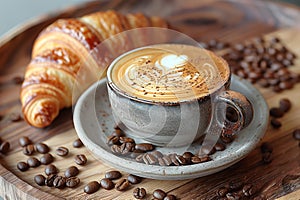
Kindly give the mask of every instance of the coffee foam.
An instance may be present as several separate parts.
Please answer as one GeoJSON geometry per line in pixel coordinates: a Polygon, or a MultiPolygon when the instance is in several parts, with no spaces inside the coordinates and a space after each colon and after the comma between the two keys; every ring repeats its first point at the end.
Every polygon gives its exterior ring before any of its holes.
{"type": "Polygon", "coordinates": [[[134,98],[156,102],[168,103],[171,102],[181,102],[204,97],[214,92],[222,87],[228,80],[230,71],[227,63],[222,58],[218,57],[212,52],[193,46],[169,44],[151,46],[137,50],[126,55],[116,62],[111,72],[111,76],[112,84],[122,92],[134,98]]]}

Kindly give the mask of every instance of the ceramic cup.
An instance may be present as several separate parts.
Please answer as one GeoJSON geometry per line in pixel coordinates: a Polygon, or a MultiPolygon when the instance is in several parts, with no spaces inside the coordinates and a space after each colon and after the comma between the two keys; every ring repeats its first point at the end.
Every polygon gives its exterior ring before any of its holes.
{"type": "Polygon", "coordinates": [[[209,51],[198,47],[181,44],[161,44],[159,45],[148,46],[132,50],[123,54],[114,60],[110,65],[107,71],[107,87],[113,115],[115,121],[129,136],[141,138],[154,144],[160,146],[181,146],[188,145],[196,140],[202,135],[211,131],[229,130],[230,133],[236,133],[250,123],[253,117],[253,111],[252,106],[248,99],[243,95],[237,92],[229,90],[231,75],[230,69],[226,61],[220,57],[209,51]],[[226,111],[229,108],[234,111],[236,118],[234,121],[229,121],[226,117],[226,111]]]}

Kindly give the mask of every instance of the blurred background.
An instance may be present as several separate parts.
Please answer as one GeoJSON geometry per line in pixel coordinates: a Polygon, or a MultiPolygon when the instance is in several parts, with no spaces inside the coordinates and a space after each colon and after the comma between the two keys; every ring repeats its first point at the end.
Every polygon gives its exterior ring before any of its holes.
{"type": "MultiPolygon", "coordinates": [[[[7,1],[0,1],[0,36],[1,38],[4,34],[8,34],[9,31],[12,31],[13,28],[27,21],[32,20],[46,13],[48,14],[57,12],[71,5],[81,4],[90,1],[88,0],[53,0],[49,1],[45,0],[11,0],[7,1]]],[[[300,0],[275,0],[281,2],[285,2],[293,4],[300,6],[300,0]]],[[[266,1],[262,0],[260,1],[266,1]]]]}

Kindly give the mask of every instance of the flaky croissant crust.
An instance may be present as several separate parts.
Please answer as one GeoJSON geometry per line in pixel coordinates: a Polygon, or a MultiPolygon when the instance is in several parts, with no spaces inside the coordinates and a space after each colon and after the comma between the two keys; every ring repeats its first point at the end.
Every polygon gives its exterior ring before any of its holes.
{"type": "Polygon", "coordinates": [[[99,66],[99,61],[101,64],[101,57],[96,60],[89,52],[103,41],[111,36],[130,29],[145,27],[168,27],[167,23],[159,17],[148,17],[140,13],[124,15],[110,10],[111,11],[93,13],[79,18],[62,19],[58,20],[43,30],[35,41],[33,48],[31,60],[27,67],[24,80],[21,91],[20,96],[24,118],[30,125],[41,128],[50,125],[59,113],[60,109],[72,106],[72,91],[79,69],[84,68],[95,69],[104,71],[103,66],[99,66]]]}

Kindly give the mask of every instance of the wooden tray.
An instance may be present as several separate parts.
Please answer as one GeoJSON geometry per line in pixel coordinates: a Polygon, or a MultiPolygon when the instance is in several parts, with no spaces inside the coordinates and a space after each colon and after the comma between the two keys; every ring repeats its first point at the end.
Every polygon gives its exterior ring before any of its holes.
{"type": "MultiPolygon", "coordinates": [[[[172,0],[161,1],[133,0],[125,1],[114,0],[110,1],[90,2],[78,7],[73,7],[60,13],[42,17],[16,29],[9,35],[7,35],[0,40],[0,92],[1,96],[0,107],[0,137],[10,142],[12,150],[6,155],[0,154],[0,196],[10,199],[134,199],[132,195],[133,187],[125,192],[119,192],[115,190],[109,191],[102,189],[94,194],[88,195],[83,192],[84,185],[92,180],[100,180],[106,171],[114,168],[96,159],[84,148],[74,149],[71,144],[77,137],[72,122],[72,109],[64,109],[58,118],[49,128],[39,129],[31,127],[23,121],[17,122],[10,122],[11,113],[21,113],[21,106],[19,100],[20,85],[14,83],[13,78],[24,74],[26,65],[29,61],[33,42],[39,32],[56,19],[66,17],[76,17],[100,10],[114,9],[124,12],[142,12],[146,14],[162,16],[182,32],[192,37],[198,41],[205,41],[212,39],[235,43],[257,36],[268,34],[277,34],[298,56],[294,70],[300,72],[300,51],[299,24],[300,18],[299,9],[289,5],[256,1],[218,1],[206,0],[202,1],[184,0],[172,0]],[[69,166],[74,165],[73,156],[79,153],[85,153],[89,160],[86,166],[80,168],[80,174],[81,184],[75,189],[59,189],[37,186],[33,181],[34,174],[43,173],[44,167],[40,167],[23,172],[18,171],[15,164],[19,161],[26,161],[27,157],[23,155],[17,141],[20,136],[27,136],[34,142],[44,142],[52,147],[51,152],[55,155],[54,151],[56,147],[63,145],[69,148],[71,154],[66,158],[56,157],[54,164],[59,168],[61,173],[69,166]]],[[[209,199],[214,196],[217,189],[230,181],[240,178],[261,188],[261,192],[271,199],[283,196],[284,199],[299,199],[300,193],[300,156],[298,142],[293,139],[291,133],[296,128],[300,128],[300,102],[299,83],[291,90],[276,94],[267,89],[256,86],[262,93],[270,107],[277,106],[280,98],[287,97],[291,99],[293,104],[292,110],[281,119],[283,125],[278,131],[270,127],[263,140],[269,142],[274,146],[273,161],[267,165],[262,165],[259,146],[244,159],[231,167],[219,173],[205,177],[191,180],[179,181],[161,181],[145,179],[137,187],[144,187],[150,194],[155,189],[160,188],[173,194],[182,199],[209,199]],[[294,177],[287,185],[281,181],[290,175],[294,177]]]]}

